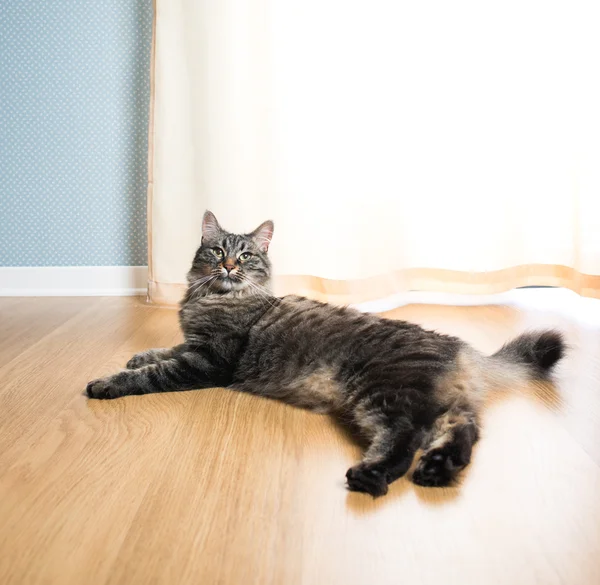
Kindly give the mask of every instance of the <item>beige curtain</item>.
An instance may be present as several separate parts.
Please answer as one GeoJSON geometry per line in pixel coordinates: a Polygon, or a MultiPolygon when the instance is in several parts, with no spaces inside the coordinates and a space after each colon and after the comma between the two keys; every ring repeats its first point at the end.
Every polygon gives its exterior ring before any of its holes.
{"type": "Polygon", "coordinates": [[[294,292],[341,302],[367,301],[409,289],[491,294],[524,285],[560,285],[590,296],[600,296],[600,23],[598,2],[511,0],[499,2],[372,0],[156,0],[149,197],[150,300],[172,304],[180,298],[186,273],[199,241],[203,210],[211,209],[227,229],[249,231],[267,218],[276,221],[272,249],[277,293],[294,292]]]}

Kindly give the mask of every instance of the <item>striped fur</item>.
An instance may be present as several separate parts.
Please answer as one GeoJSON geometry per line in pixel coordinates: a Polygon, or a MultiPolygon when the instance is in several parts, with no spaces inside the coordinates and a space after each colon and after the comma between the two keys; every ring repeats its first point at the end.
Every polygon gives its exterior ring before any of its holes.
{"type": "Polygon", "coordinates": [[[123,371],[88,384],[87,393],[92,398],[115,398],[128,395],[223,386],[335,416],[360,434],[368,444],[362,461],[347,471],[348,488],[378,496],[386,494],[389,484],[408,472],[418,448],[424,451],[413,475],[413,482],[427,486],[449,485],[470,460],[472,447],[479,435],[479,415],[485,390],[494,385],[544,378],[564,353],[561,335],[553,331],[523,335],[491,357],[483,356],[458,338],[429,331],[408,322],[391,320],[295,296],[275,298],[268,291],[270,268],[267,252],[274,225],[267,221],[250,234],[237,235],[224,231],[209,211],[204,218],[203,240],[188,275],[189,287],[180,309],[180,320],[185,342],[177,347],[145,351],[132,357],[123,371]]]}

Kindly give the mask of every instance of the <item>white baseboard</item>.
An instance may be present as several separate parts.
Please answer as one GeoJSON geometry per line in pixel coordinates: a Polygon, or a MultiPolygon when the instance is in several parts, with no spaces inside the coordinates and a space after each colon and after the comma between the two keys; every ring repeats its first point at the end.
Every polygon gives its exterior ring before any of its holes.
{"type": "Polygon", "coordinates": [[[126,296],[145,295],[147,290],[147,280],[148,270],[146,266],[76,266],[74,267],[0,267],[0,296],[126,296]]]}

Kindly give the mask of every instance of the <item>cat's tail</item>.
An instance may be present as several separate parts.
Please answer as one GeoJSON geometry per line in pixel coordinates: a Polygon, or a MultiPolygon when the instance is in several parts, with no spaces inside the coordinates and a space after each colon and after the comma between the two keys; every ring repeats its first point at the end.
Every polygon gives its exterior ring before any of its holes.
{"type": "Polygon", "coordinates": [[[552,372],[557,363],[564,357],[567,347],[562,334],[555,330],[546,330],[525,333],[508,342],[499,350],[487,359],[482,372],[489,388],[509,385],[531,381],[540,381],[549,380],[552,372]]]}

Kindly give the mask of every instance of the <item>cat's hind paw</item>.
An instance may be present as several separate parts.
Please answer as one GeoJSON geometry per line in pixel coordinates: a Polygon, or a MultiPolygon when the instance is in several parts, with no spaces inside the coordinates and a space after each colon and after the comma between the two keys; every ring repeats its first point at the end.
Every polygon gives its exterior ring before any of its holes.
{"type": "Polygon", "coordinates": [[[417,485],[427,487],[446,487],[453,484],[456,475],[462,466],[458,469],[449,455],[442,450],[436,450],[423,455],[419,463],[412,476],[412,481],[417,485]]]}
{"type": "Polygon", "coordinates": [[[374,497],[378,497],[387,494],[388,490],[388,484],[385,472],[360,464],[349,469],[346,474],[347,483],[349,491],[356,491],[370,494],[374,497]]]}

